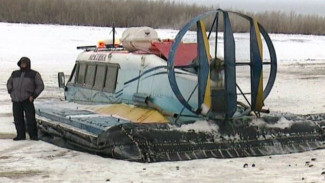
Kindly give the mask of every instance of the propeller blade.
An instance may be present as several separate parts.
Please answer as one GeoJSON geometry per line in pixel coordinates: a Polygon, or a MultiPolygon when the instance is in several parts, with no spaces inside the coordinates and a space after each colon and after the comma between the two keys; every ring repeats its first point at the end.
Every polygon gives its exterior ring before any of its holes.
{"type": "MultiPolygon", "coordinates": [[[[257,22],[259,30],[263,37],[267,46],[270,57],[271,68],[269,78],[265,88],[264,89],[263,99],[265,100],[270,93],[272,89],[275,82],[276,77],[277,73],[277,59],[274,47],[272,42],[268,34],[263,27],[258,23],[257,22]]],[[[230,13],[236,14],[250,21],[250,22],[252,26],[253,18],[250,17],[241,13],[236,12],[232,12],[230,13]]],[[[254,36],[257,34],[253,35],[254,36]]]]}
{"type": "Polygon", "coordinates": [[[223,10],[224,18],[224,51],[225,73],[225,82],[226,94],[225,98],[226,102],[226,118],[231,118],[235,113],[237,109],[237,102],[236,81],[236,67],[235,46],[235,42],[231,24],[230,21],[228,12],[224,11],[223,10]]]}
{"type": "Polygon", "coordinates": [[[186,33],[193,25],[197,24],[197,22],[204,18],[217,12],[222,10],[213,10],[208,12],[207,12],[196,17],[189,21],[179,32],[176,36],[174,40],[174,42],[171,49],[169,53],[167,64],[168,74],[168,80],[169,78],[170,85],[175,95],[179,101],[184,107],[190,111],[195,114],[197,114],[198,110],[190,105],[188,102],[181,93],[176,81],[175,71],[174,70],[175,66],[174,61],[175,61],[176,51],[182,41],[182,39],[186,33]]]}
{"type": "Polygon", "coordinates": [[[210,78],[210,60],[211,58],[208,38],[206,33],[206,29],[203,21],[198,21],[197,24],[197,32],[198,54],[198,62],[199,66],[198,75],[198,84],[199,82],[198,90],[199,88],[198,93],[199,97],[198,98],[198,106],[201,107],[203,113],[206,113],[211,107],[211,99],[210,78]]]}
{"type": "Polygon", "coordinates": [[[260,111],[262,108],[264,104],[263,83],[263,47],[260,30],[259,29],[258,23],[254,18],[251,24],[251,30],[250,34],[251,40],[251,87],[252,99],[251,97],[252,110],[256,111],[260,111]]]}

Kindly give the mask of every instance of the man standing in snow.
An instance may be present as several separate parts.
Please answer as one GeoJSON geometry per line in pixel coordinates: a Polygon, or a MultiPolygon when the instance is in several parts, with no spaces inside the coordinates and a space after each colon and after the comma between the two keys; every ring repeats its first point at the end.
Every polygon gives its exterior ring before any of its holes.
{"type": "Polygon", "coordinates": [[[20,68],[20,70],[13,71],[10,77],[7,82],[7,88],[13,103],[13,110],[14,122],[17,132],[17,136],[13,140],[17,141],[18,140],[25,140],[26,138],[25,134],[26,132],[24,118],[24,112],[26,117],[27,123],[27,129],[29,136],[31,140],[38,140],[38,135],[36,122],[35,115],[35,110],[33,102],[40,94],[44,90],[44,85],[41,76],[37,71],[31,70],[31,64],[30,59],[26,57],[22,57],[17,64],[20,68]]]}

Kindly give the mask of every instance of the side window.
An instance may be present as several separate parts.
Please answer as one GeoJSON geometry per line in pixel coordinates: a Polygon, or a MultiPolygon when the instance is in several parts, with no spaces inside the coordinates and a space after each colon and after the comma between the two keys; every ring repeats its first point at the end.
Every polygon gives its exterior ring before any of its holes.
{"type": "Polygon", "coordinates": [[[117,64],[109,64],[107,68],[106,76],[105,85],[103,90],[107,92],[112,93],[115,91],[116,87],[117,78],[118,74],[119,65],[117,64]]]}
{"type": "Polygon", "coordinates": [[[79,84],[84,84],[85,77],[86,71],[86,64],[84,63],[80,63],[79,68],[77,82],[79,84]]]}
{"type": "Polygon", "coordinates": [[[85,83],[87,87],[92,88],[94,83],[94,79],[96,70],[96,66],[95,64],[91,64],[89,65],[88,65],[86,73],[85,83]]]}
{"type": "Polygon", "coordinates": [[[94,89],[98,90],[102,90],[104,86],[105,79],[106,69],[107,66],[103,64],[99,64],[98,66],[97,64],[97,68],[95,80],[94,89]]]}
{"type": "Polygon", "coordinates": [[[73,83],[75,83],[76,79],[77,67],[80,65],[75,64],[70,76],[68,82],[73,83]]]}

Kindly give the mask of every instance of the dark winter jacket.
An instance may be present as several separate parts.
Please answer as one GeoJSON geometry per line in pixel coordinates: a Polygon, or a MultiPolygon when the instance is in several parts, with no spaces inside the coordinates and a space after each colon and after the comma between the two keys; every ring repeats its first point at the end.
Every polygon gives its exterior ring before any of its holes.
{"type": "MultiPolygon", "coordinates": [[[[27,62],[27,68],[14,71],[12,73],[10,77],[7,82],[7,89],[9,94],[10,94],[12,101],[17,102],[25,101],[26,100],[32,95],[34,99],[38,97],[43,90],[44,89],[44,85],[41,77],[39,73],[36,71],[30,69],[31,67],[30,61],[28,58],[23,61],[27,62]]],[[[22,59],[17,63],[19,67],[22,59]]]]}

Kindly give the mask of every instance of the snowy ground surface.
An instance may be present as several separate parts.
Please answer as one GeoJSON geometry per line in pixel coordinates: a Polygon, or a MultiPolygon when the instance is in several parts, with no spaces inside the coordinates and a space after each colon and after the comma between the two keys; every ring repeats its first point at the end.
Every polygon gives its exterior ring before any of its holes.
{"type": "MultiPolygon", "coordinates": [[[[40,72],[46,85],[46,89],[38,100],[45,100],[52,98],[62,97],[62,91],[57,89],[57,72],[62,71],[69,75],[76,57],[80,50],[75,50],[76,46],[96,44],[98,40],[106,39],[110,34],[111,28],[46,25],[33,25],[0,23],[0,152],[0,182],[135,182],[178,182],[182,183],[195,182],[289,182],[325,182],[325,150],[320,150],[309,152],[286,155],[229,159],[209,159],[178,162],[170,162],[146,164],[123,161],[106,158],[61,148],[41,141],[30,141],[14,142],[10,139],[15,136],[10,99],[6,89],[6,82],[12,71],[18,68],[16,64],[20,56],[29,56],[32,61],[32,68],[40,72]]],[[[274,111],[289,112],[300,114],[325,113],[325,36],[287,35],[271,35],[279,60],[277,81],[269,97],[266,101],[266,107],[274,111]]],[[[174,30],[157,30],[160,38],[173,38],[178,32],[174,30]]],[[[247,34],[236,34],[236,40],[241,40],[243,45],[248,43],[247,34]]],[[[237,50],[238,59],[246,60],[245,51],[237,50]]],[[[116,37],[120,37],[124,29],[118,28],[116,37]]],[[[194,36],[190,34],[188,40],[194,36]]]]}

